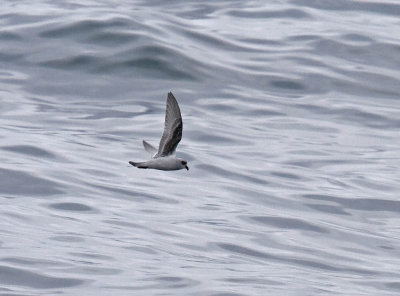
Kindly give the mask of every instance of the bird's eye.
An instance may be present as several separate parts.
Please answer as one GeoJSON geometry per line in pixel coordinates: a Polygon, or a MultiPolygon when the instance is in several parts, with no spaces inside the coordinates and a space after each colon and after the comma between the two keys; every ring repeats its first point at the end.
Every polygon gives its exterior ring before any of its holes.
{"type": "Polygon", "coordinates": [[[188,163],[185,161],[180,162],[183,164],[181,165],[186,165],[188,163]]]}

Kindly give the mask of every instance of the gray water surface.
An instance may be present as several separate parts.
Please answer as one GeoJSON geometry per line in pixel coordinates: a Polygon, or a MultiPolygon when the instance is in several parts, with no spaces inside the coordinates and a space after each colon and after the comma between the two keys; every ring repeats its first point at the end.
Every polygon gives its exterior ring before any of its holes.
{"type": "Polygon", "coordinates": [[[2,0],[0,17],[0,295],[301,295],[398,295],[400,291],[400,34],[400,3],[396,1],[315,1],[311,0],[263,1],[20,1],[2,0]],[[188,160],[190,171],[167,172],[135,169],[127,162],[146,160],[148,156],[141,144],[142,138],[157,146],[162,133],[166,96],[171,90],[180,103],[183,119],[183,138],[177,150],[179,156],[188,160]]]}

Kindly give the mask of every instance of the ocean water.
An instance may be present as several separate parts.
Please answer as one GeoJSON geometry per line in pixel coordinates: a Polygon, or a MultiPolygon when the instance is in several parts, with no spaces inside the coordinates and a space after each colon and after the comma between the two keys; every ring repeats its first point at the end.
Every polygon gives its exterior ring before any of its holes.
{"type": "Polygon", "coordinates": [[[2,0],[0,12],[0,295],[225,295],[400,295],[400,3],[394,0],[170,1],[114,1],[106,0],[22,1],[2,0]],[[127,161],[140,161],[149,158],[141,145],[142,138],[157,146],[162,133],[166,96],[171,90],[179,101],[183,118],[183,137],[176,154],[188,160],[190,170],[169,172],[135,169],[127,161]]]}

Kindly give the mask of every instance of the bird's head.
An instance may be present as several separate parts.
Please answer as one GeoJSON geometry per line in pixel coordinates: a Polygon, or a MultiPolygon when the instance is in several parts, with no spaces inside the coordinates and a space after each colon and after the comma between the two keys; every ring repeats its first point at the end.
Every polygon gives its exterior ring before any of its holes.
{"type": "Polygon", "coordinates": [[[187,161],[186,161],[182,159],[181,158],[180,163],[182,167],[183,168],[181,169],[186,168],[188,171],[189,169],[187,165],[187,161]]]}

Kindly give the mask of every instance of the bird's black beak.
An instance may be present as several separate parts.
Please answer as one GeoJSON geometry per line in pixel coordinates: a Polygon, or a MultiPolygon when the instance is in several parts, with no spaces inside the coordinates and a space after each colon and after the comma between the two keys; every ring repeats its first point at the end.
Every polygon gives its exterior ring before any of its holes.
{"type": "Polygon", "coordinates": [[[187,165],[185,167],[187,170],[188,172],[189,169],[187,165]]]}

